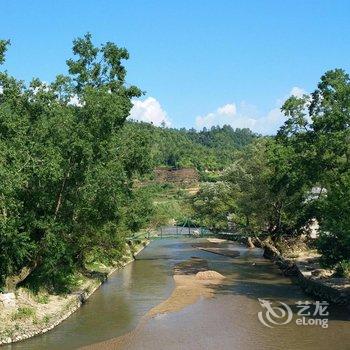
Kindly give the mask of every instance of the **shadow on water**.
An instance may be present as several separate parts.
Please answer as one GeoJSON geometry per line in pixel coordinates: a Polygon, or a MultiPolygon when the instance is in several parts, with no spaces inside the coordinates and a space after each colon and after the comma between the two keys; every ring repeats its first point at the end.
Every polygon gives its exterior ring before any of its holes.
{"type": "MultiPolygon", "coordinates": [[[[216,285],[213,288],[216,294],[225,295],[231,294],[236,295],[240,295],[254,300],[263,299],[274,301],[281,301],[289,305],[293,312],[297,313],[299,310],[296,305],[296,301],[303,301],[316,302],[312,296],[305,294],[297,283],[293,282],[291,278],[284,276],[280,270],[269,261],[262,258],[256,258],[253,264],[250,258],[245,259],[233,259],[229,262],[234,266],[230,273],[224,268],[220,273],[226,273],[227,278],[224,284],[216,285]]],[[[330,305],[327,309],[329,312],[328,320],[350,321],[350,310],[348,306],[336,305],[330,305]]]]}

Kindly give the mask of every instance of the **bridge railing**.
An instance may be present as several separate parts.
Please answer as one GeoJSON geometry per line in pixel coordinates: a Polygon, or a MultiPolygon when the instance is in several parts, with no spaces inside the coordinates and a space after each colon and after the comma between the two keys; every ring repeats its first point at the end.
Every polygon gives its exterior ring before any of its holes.
{"type": "Polygon", "coordinates": [[[173,226],[162,226],[157,229],[157,234],[152,238],[156,238],[187,237],[197,237],[212,236],[216,236],[213,232],[208,229],[203,227],[173,226]]]}
{"type": "Polygon", "coordinates": [[[128,237],[128,240],[133,240],[154,239],[165,238],[188,237],[215,237],[228,238],[228,236],[234,236],[234,233],[230,232],[214,232],[204,227],[199,227],[177,226],[160,226],[153,230],[147,230],[135,233],[132,236],[128,237]]]}

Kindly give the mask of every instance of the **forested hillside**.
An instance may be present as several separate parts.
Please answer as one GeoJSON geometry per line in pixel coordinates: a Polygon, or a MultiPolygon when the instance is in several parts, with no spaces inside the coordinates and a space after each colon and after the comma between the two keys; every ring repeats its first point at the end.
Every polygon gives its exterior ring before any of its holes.
{"type": "Polygon", "coordinates": [[[151,124],[135,122],[128,122],[125,127],[130,133],[142,135],[145,134],[152,138],[152,155],[155,166],[166,166],[175,168],[192,167],[196,167],[198,171],[207,170],[221,170],[228,166],[235,158],[235,151],[251,143],[258,136],[248,129],[234,129],[230,126],[226,125],[213,127],[209,130],[196,131],[195,129],[178,129],[162,127],[157,127],[151,124]]]}

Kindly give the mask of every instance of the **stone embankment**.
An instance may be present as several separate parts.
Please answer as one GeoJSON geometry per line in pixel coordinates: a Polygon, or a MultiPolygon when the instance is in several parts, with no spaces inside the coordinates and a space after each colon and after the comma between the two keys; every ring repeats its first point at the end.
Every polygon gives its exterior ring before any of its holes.
{"type": "Polygon", "coordinates": [[[306,293],[319,300],[326,300],[332,303],[343,305],[350,305],[350,278],[338,278],[334,277],[325,270],[320,269],[317,262],[317,258],[305,256],[301,258],[291,259],[286,258],[273,246],[270,243],[262,242],[262,246],[264,250],[264,257],[271,260],[281,269],[285,276],[291,277],[293,281],[299,284],[304,291],[306,293]]]}

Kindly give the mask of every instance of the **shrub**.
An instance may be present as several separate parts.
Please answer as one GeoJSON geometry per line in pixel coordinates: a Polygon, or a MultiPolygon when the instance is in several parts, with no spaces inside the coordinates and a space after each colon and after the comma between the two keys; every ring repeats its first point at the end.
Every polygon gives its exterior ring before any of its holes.
{"type": "Polygon", "coordinates": [[[340,277],[350,277],[350,261],[346,260],[343,260],[338,263],[336,267],[336,275],[340,277]]]}
{"type": "Polygon", "coordinates": [[[21,307],[14,313],[13,313],[11,317],[12,321],[19,320],[24,320],[30,318],[36,319],[36,312],[33,308],[27,307],[21,307]]]}

